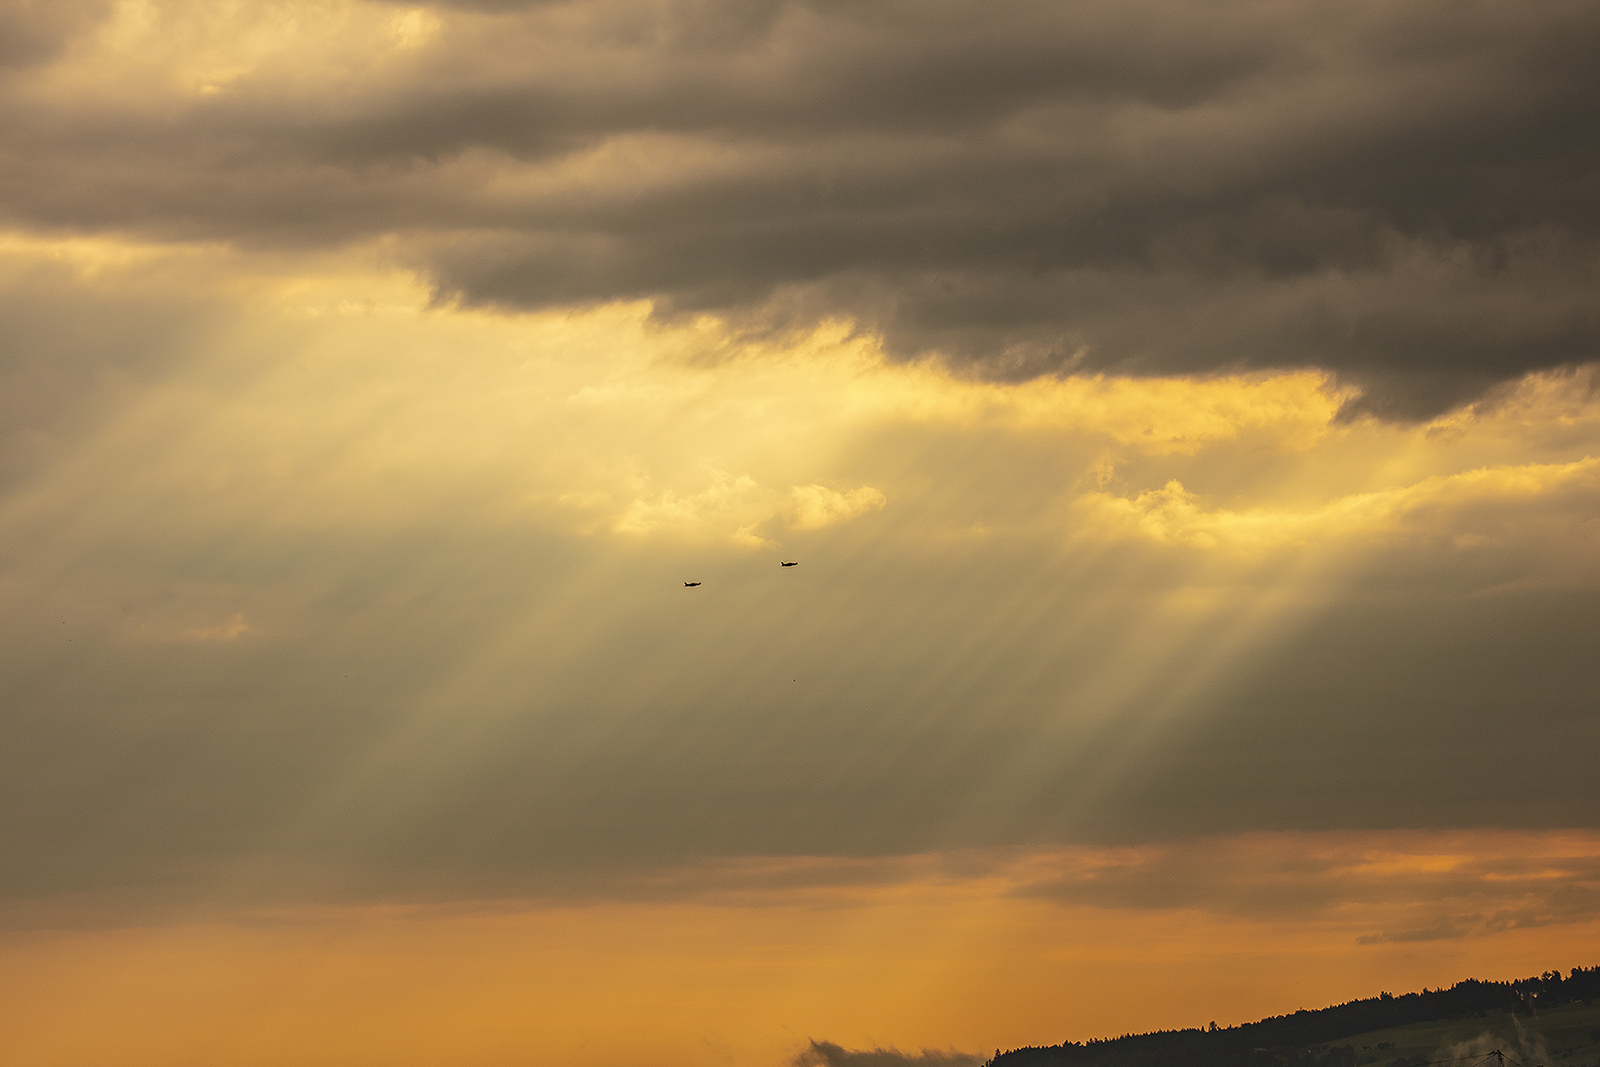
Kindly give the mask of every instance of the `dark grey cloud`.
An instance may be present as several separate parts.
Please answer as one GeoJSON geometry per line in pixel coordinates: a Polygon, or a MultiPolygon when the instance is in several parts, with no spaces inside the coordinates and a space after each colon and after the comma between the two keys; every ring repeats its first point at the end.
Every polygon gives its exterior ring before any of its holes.
{"type": "Polygon", "coordinates": [[[976,1067],[982,1061],[979,1056],[951,1051],[923,1049],[915,1053],[909,1053],[894,1049],[876,1048],[869,1050],[850,1050],[831,1042],[812,1040],[807,1049],[798,1054],[792,1061],[793,1067],[976,1067]]]}
{"type": "MultiPolygon", "coordinates": [[[[1577,753],[1590,750],[1598,738],[1593,710],[1600,697],[1600,682],[1580,666],[1600,652],[1594,628],[1600,621],[1594,597],[1586,592],[1528,592],[1438,600],[1413,590],[1366,594],[1329,610],[1313,624],[1266,646],[1209,705],[1214,710],[1185,752],[1161,755],[1138,772],[1145,804],[1195,828],[1215,818],[1217,828],[1239,818],[1260,827],[1276,822],[1269,797],[1294,797],[1292,819],[1300,827],[1398,826],[1397,801],[1418,825],[1473,824],[1512,827],[1588,825],[1583,809],[1600,800],[1577,753]],[[1204,814],[1188,806],[1204,797],[1204,814]]],[[[1397,590],[1404,586],[1403,564],[1387,575],[1397,590]]]]}
{"type": "Polygon", "coordinates": [[[1600,356],[1599,72],[1600,14],[1591,3],[1128,4],[829,2],[486,3],[442,7],[442,35],[399,67],[325,91],[267,69],[181,107],[5,105],[16,149],[0,167],[0,201],[13,224],[264,243],[327,244],[398,233],[406,259],[431,273],[445,298],[522,309],[650,297],[664,316],[710,311],[762,331],[844,315],[881,334],[897,356],[936,352],[982,373],[1017,377],[1069,369],[1198,374],[1239,367],[1323,366],[1370,387],[1363,409],[1396,416],[1424,416],[1526,372],[1600,356]],[[586,170],[560,170],[598,152],[586,170]]]}
{"type": "Polygon", "coordinates": [[[0,72],[10,68],[24,68],[44,62],[58,55],[74,37],[92,28],[111,6],[109,0],[3,0],[0,4],[0,72]]]}

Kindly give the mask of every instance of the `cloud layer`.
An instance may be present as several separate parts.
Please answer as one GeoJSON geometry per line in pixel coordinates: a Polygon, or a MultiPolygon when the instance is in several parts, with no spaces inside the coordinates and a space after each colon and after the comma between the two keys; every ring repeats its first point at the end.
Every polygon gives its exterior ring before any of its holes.
{"type": "Polygon", "coordinates": [[[967,1050],[1273,1013],[1393,989],[1593,963],[1549,956],[1594,941],[1600,687],[1600,487],[1594,5],[1485,2],[1125,4],[542,0],[406,4],[353,0],[0,0],[0,934],[0,1029],[27,1063],[521,1063],[960,1065],[967,1050]]]}
{"type": "Polygon", "coordinates": [[[1084,369],[1169,375],[1254,367],[1325,367],[1368,390],[1356,410],[1427,416],[1531,370],[1591,360],[1600,352],[1600,252],[1594,196],[1599,19],[1590,4],[1233,2],[1200,6],[1149,0],[1114,10],[1022,0],[988,3],[607,0],[581,3],[480,3],[404,8],[368,3],[276,5],[221,14],[202,5],[8,5],[18,64],[53,63],[51,76],[7,81],[2,100],[12,149],[0,167],[0,207],[12,225],[290,248],[383,240],[465,304],[536,308],[649,298],[662,315],[711,312],[760,331],[841,317],[879,334],[899,357],[932,352],[1003,378],[1084,369]]]}
{"type": "Polygon", "coordinates": [[[72,242],[14,250],[16,337],[35,338],[7,372],[35,401],[7,444],[14,479],[0,515],[9,561],[4,576],[3,842],[30,861],[7,869],[4,891],[20,897],[221,881],[244,893],[517,895],[592,871],[740,856],[880,855],[1077,841],[1138,842],[1253,831],[1584,825],[1600,796],[1585,761],[1593,746],[1596,453],[1600,416],[1586,375],[1547,375],[1423,428],[1338,421],[1347,394],[1318,374],[984,382],[886,358],[869,340],[825,329],[793,345],[744,342],[711,325],[652,328],[642,307],[524,318],[433,308],[414,279],[344,266],[326,277],[224,252],[105,250],[72,242]],[[277,883],[228,874],[261,865],[287,872],[277,883]]]}

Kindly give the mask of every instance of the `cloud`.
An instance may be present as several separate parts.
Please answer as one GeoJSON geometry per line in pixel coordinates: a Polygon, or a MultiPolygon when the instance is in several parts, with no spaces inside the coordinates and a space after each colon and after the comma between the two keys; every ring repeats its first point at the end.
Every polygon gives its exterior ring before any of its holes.
{"type": "Polygon", "coordinates": [[[978,1067],[982,1057],[959,1052],[923,1049],[916,1053],[907,1053],[891,1048],[876,1048],[869,1050],[848,1050],[831,1042],[819,1042],[812,1040],[808,1048],[795,1056],[791,1067],[978,1067]]]}
{"type": "MultiPolygon", "coordinates": [[[[750,856],[897,856],[940,850],[1160,841],[1262,830],[1582,824],[1598,799],[1589,766],[1595,626],[1594,468],[1600,409],[1584,374],[1539,376],[1423,427],[1336,419],[1344,394],[1321,373],[986,382],[931,363],[898,363],[840,326],[786,341],[740,337],[712,321],[652,328],[640,306],[521,316],[429,305],[425,288],[361,255],[302,257],[71,239],[5,245],[14,298],[1,308],[17,342],[3,360],[22,425],[49,443],[17,463],[0,507],[0,666],[10,717],[0,724],[0,840],[20,858],[7,893],[203,884],[268,855],[281,870],[337,869],[296,883],[483,895],[534,893],[572,867],[624,871],[750,856]],[[1093,538],[1072,538],[1086,492],[1111,514],[1093,538]],[[805,565],[782,573],[757,538],[805,565]],[[678,596],[693,577],[715,596],[678,596]]],[[[1513,900],[1450,911],[1531,923],[1513,900]]],[[[1436,915],[1351,932],[1431,929],[1436,915]]]]}
{"type": "MultiPolygon", "coordinates": [[[[310,1043],[337,1061],[427,1054],[394,1005],[421,1005],[449,1059],[470,1016],[523,1027],[530,991],[566,1022],[571,1062],[784,1062],[807,1032],[814,1064],[970,1063],[971,1024],[996,1004],[1045,1036],[1216,1018],[1222,966],[1267,1002],[1349,995],[1421,937],[1488,961],[1572,943],[1598,910],[1594,834],[1596,751],[1600,401],[1594,360],[1600,271],[1594,5],[1142,0],[1121,7],[1026,0],[553,0],[0,3],[0,842],[0,928],[147,924],[129,937],[10,937],[18,1009],[44,1040],[114,1037],[167,1063],[177,1033],[207,1056],[244,1036],[310,1043]],[[354,1015],[338,987],[376,973],[411,989],[354,1015]],[[272,969],[239,945],[299,924],[317,927],[272,969]],[[1187,1000],[1131,1003],[1126,982],[1183,972],[1187,1000]],[[151,1045],[80,1018],[85,1003],[145,1020],[151,1045]],[[161,988],[173,1010],[127,1009],[120,991],[161,988]],[[603,1028],[623,1002],[648,1008],[627,1036],[603,1028]],[[423,944],[481,947],[419,970],[423,944]],[[301,1016],[233,980],[287,989],[301,1016]]],[[[529,1037],[471,1026],[490,1059],[529,1037]]]]}
{"type": "Polygon", "coordinates": [[[1357,945],[1400,944],[1460,939],[1472,933],[1482,916],[1463,916],[1446,920],[1426,929],[1401,930],[1361,936],[1356,939],[1357,945]]]}
{"type": "Polygon", "coordinates": [[[1355,944],[1371,945],[1486,937],[1513,929],[1593,921],[1600,913],[1600,852],[1591,833],[1514,834],[1491,831],[1411,832],[1247,835],[1103,850],[1082,849],[1035,856],[1011,870],[1016,894],[1107,908],[1194,909],[1258,920],[1370,922],[1385,924],[1382,930],[1357,934],[1355,944]]]}
{"type": "MultiPolygon", "coordinates": [[[[389,5],[352,2],[286,19],[167,0],[159,28],[119,14],[95,45],[62,56],[56,83],[6,83],[0,102],[15,149],[0,176],[4,216],[15,226],[297,248],[377,241],[432,276],[443,299],[511,310],[649,299],[661,316],[714,314],[758,333],[842,319],[879,334],[895,358],[933,353],[985,376],[1015,379],[1055,373],[1209,374],[1240,368],[1324,367],[1365,392],[1346,412],[1424,418],[1533,370],[1590,361],[1600,352],[1600,219],[1593,208],[1596,15],[1590,4],[1236,3],[1200,6],[1150,0],[1112,10],[1028,0],[935,2],[461,3],[402,17],[389,5]]],[[[63,33],[30,6],[12,8],[32,29],[27,62],[53,54],[63,33]]]]}
{"type": "Polygon", "coordinates": [[[880,510],[888,501],[882,492],[869,486],[846,491],[838,491],[822,485],[794,486],[790,491],[784,517],[789,527],[799,530],[816,530],[852,519],[871,510],[880,510]]]}
{"type": "Polygon", "coordinates": [[[187,640],[203,642],[219,642],[234,641],[252,629],[242,613],[236,612],[226,620],[216,624],[191,628],[184,631],[182,635],[187,640]]]}
{"type": "MultiPolygon", "coordinates": [[[[648,534],[660,531],[695,532],[720,520],[726,526],[728,513],[745,514],[748,510],[748,502],[760,493],[760,487],[747,475],[734,476],[714,469],[710,486],[697,493],[681,497],[668,488],[648,499],[637,499],[627,507],[616,525],[619,532],[634,534],[648,534]]],[[[750,525],[740,525],[735,532],[748,530],[750,525]]]]}
{"type": "MultiPolygon", "coordinates": [[[[1416,484],[1342,497],[1307,511],[1260,509],[1245,512],[1206,508],[1204,502],[1175,479],[1161,489],[1145,491],[1130,499],[1103,492],[1087,494],[1075,502],[1082,514],[1081,536],[1140,536],[1159,543],[1253,551],[1307,543],[1314,540],[1379,535],[1436,536],[1440,512],[1460,512],[1474,505],[1504,506],[1567,492],[1591,500],[1597,488],[1600,459],[1587,457],[1570,463],[1495,467],[1430,478],[1416,484]]],[[[1469,540],[1456,542],[1465,547],[1483,543],[1482,535],[1462,535],[1469,540]]]]}
{"type": "Polygon", "coordinates": [[[625,510],[616,524],[616,531],[634,535],[668,532],[679,534],[703,534],[716,531],[752,548],[771,544],[754,531],[777,513],[791,530],[817,531],[884,507],[886,496],[870,486],[842,492],[822,485],[796,486],[780,502],[747,475],[734,476],[714,470],[711,485],[697,493],[681,496],[668,488],[648,498],[635,499],[625,510]]]}
{"type": "Polygon", "coordinates": [[[212,288],[216,279],[190,274],[177,284],[164,259],[149,249],[92,241],[34,242],[0,239],[0,330],[10,341],[0,352],[0,486],[15,486],[75,446],[83,435],[143,389],[166,376],[201,339],[212,336],[221,318],[212,288]]]}
{"type": "Polygon", "coordinates": [[[3,0],[0,4],[0,69],[37,65],[52,59],[77,36],[89,30],[110,7],[110,0],[3,0]]]}

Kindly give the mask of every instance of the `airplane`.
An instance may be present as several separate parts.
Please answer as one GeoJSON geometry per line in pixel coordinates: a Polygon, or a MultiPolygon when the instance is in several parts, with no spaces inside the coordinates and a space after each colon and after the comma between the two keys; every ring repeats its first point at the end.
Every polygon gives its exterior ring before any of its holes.
{"type": "Polygon", "coordinates": [[[683,583],[685,587],[694,587],[699,586],[703,583],[696,581],[694,582],[685,582],[683,583]]]}
{"type": "Polygon", "coordinates": [[[780,561],[781,567],[790,567],[798,565],[798,561],[790,562],[784,561],[780,561]]]}

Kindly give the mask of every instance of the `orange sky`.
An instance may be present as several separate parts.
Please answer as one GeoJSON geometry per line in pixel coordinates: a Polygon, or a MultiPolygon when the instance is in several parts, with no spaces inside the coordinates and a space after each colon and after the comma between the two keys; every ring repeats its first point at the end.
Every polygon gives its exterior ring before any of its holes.
{"type": "Polygon", "coordinates": [[[776,861],[688,873],[672,888],[658,871],[654,891],[680,900],[525,902],[262,909],[239,915],[126,926],[10,932],[0,975],[8,1060],[33,1064],[388,1064],[565,1062],[589,1065],[783,1062],[812,1038],[854,1046],[979,1050],[1254,1018],[1391,990],[1437,987],[1465,974],[1524,975],[1595,941],[1593,914],[1560,914],[1550,900],[1592,882],[1600,841],[1593,835],[1453,834],[1293,836],[1206,842],[1198,851],[1213,861],[1193,882],[1223,881],[1233,892],[1176,908],[1096,907],[1017,892],[1039,875],[1065,871],[1079,878],[1170,861],[1157,850],[996,857],[922,858],[885,865],[776,861]],[[1441,909],[1530,908],[1539,915],[1494,933],[1417,935],[1402,928],[1441,909]],[[1288,900],[1331,879],[1345,883],[1328,901],[1288,900]],[[1253,893],[1285,894],[1277,909],[1244,903],[1253,893]],[[1394,923],[1399,940],[1366,944],[1394,923]],[[814,884],[785,888],[799,870],[814,884]]]}

